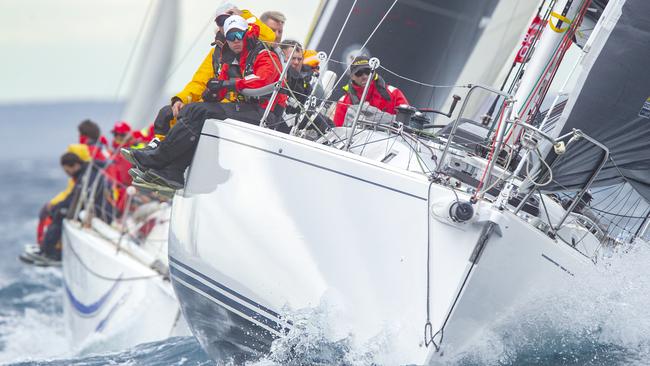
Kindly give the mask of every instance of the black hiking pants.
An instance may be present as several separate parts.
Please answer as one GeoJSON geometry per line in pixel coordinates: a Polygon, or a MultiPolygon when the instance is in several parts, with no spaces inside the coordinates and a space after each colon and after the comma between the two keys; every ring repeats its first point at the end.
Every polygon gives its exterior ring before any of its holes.
{"type": "MultiPolygon", "coordinates": [[[[244,122],[254,124],[259,124],[265,109],[258,104],[248,103],[229,103],[201,102],[187,105],[182,109],[178,116],[178,121],[158,148],[157,158],[167,167],[182,173],[186,167],[190,165],[204,124],[207,119],[221,119],[232,118],[244,122]]],[[[269,122],[275,122],[276,116],[272,113],[268,116],[269,122]]]]}
{"type": "Polygon", "coordinates": [[[154,121],[154,135],[161,135],[166,136],[171,128],[170,123],[174,118],[171,106],[167,105],[160,109],[154,121]]]}

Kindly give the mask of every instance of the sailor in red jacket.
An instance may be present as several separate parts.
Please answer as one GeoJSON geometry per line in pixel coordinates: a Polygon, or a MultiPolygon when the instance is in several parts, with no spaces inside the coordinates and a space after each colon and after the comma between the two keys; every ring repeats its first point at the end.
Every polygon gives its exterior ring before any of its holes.
{"type": "MultiPolygon", "coordinates": [[[[179,114],[179,121],[157,148],[150,150],[123,150],[123,154],[142,171],[147,173],[142,177],[148,182],[177,189],[184,187],[184,170],[191,162],[205,119],[222,119],[231,118],[258,125],[269,102],[269,95],[256,98],[246,97],[240,94],[239,90],[261,88],[277,82],[280,78],[282,66],[278,55],[258,40],[259,29],[255,24],[249,26],[245,19],[237,15],[232,15],[224,21],[224,31],[227,43],[222,50],[218,77],[208,81],[207,88],[202,97],[203,101],[186,105],[179,114]]],[[[286,95],[278,94],[266,124],[273,126],[279,122],[286,103],[286,95]]]]}
{"type": "MultiPolygon", "coordinates": [[[[339,127],[344,125],[346,114],[350,105],[355,105],[359,104],[365,86],[369,79],[371,72],[368,57],[363,55],[355,58],[350,67],[350,82],[342,88],[345,92],[344,96],[339,99],[335,112],[333,121],[336,126],[339,127]]],[[[393,115],[397,114],[396,107],[403,104],[409,104],[403,93],[398,89],[392,86],[386,84],[382,77],[377,74],[369,88],[366,99],[370,106],[377,108],[379,111],[388,113],[393,115]]]]}
{"type": "Polygon", "coordinates": [[[78,124],[79,139],[79,143],[87,145],[92,159],[96,161],[105,161],[107,155],[104,151],[108,143],[107,139],[102,135],[99,126],[94,122],[88,119],[87,119],[78,124]]]}

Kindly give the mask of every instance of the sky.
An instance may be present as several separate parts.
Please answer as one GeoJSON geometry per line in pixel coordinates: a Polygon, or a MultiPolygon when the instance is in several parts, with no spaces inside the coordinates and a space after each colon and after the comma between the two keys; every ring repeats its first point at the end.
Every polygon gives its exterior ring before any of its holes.
{"type": "MultiPolygon", "coordinates": [[[[137,60],[133,60],[127,70],[128,60],[150,5],[161,0],[0,0],[0,104],[65,101],[76,100],[99,100],[116,101],[128,97],[137,60]]],[[[179,0],[179,28],[175,58],[172,62],[173,73],[166,84],[165,93],[172,95],[181,90],[209,51],[215,28],[213,21],[216,10],[228,2],[218,0],[179,0]]],[[[286,14],[285,39],[292,38],[303,41],[307,34],[320,0],[233,0],[228,3],[247,9],[258,15],[267,10],[277,10],[286,14]]]]}

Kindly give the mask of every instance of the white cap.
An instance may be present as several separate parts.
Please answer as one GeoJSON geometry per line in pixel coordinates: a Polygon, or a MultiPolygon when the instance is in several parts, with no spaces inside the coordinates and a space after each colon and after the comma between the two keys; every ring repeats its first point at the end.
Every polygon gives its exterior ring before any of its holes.
{"type": "Polygon", "coordinates": [[[223,29],[224,27],[224,34],[227,34],[230,30],[237,29],[242,31],[246,31],[248,28],[248,24],[244,18],[238,15],[233,15],[225,19],[223,29]]]}

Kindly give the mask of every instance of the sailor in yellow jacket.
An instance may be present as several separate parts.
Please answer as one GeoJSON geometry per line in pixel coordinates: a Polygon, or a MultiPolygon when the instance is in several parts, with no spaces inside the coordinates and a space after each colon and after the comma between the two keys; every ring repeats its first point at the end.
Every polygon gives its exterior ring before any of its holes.
{"type": "Polygon", "coordinates": [[[233,14],[240,15],[250,23],[256,24],[260,29],[259,39],[270,44],[275,41],[275,32],[269,27],[256,17],[248,10],[241,10],[234,8],[224,13],[217,16],[214,20],[220,28],[215,37],[214,46],[207,55],[193,76],[191,81],[187,83],[183,90],[173,97],[170,104],[163,107],[159,112],[154,122],[154,129],[155,137],[150,146],[155,148],[158,143],[164,139],[166,135],[176,122],[176,117],[184,105],[201,101],[201,96],[206,89],[207,82],[218,74],[220,62],[220,53],[225,40],[222,29],[223,21],[229,16],[233,14]]]}
{"type": "MultiPolygon", "coordinates": [[[[55,207],[71,196],[76,182],[74,177],[70,176],[66,188],[51,199],[48,203],[44,205],[39,214],[39,221],[37,227],[37,241],[39,245],[43,244],[45,234],[48,226],[52,223],[53,209],[55,207]]],[[[92,159],[87,145],[83,144],[70,144],[66,152],[67,153],[71,153],[77,156],[81,162],[86,163],[92,159]]]]}

